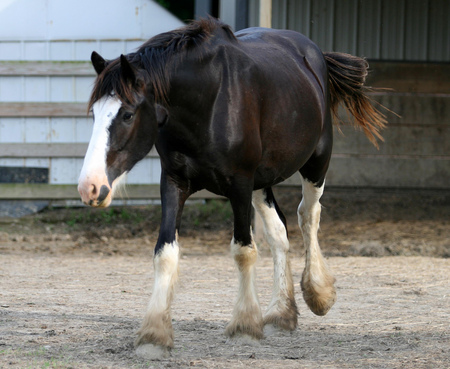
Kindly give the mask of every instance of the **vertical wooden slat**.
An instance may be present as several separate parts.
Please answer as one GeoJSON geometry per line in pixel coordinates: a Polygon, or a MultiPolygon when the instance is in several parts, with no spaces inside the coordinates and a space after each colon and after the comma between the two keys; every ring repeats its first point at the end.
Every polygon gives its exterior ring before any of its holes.
{"type": "Polygon", "coordinates": [[[405,4],[404,0],[398,0],[394,1],[388,0],[383,0],[382,6],[381,23],[381,53],[380,55],[381,59],[390,60],[402,60],[404,57],[404,48],[405,16],[405,4]]]}
{"type": "Polygon", "coordinates": [[[336,2],[334,18],[334,26],[332,51],[346,52],[352,54],[356,54],[356,38],[358,33],[357,26],[357,19],[358,15],[357,13],[358,7],[357,0],[340,0],[336,2]]]}
{"type": "MultiPolygon", "coordinates": [[[[260,0],[260,7],[259,18],[260,26],[270,28],[272,27],[272,0],[260,0]]],[[[263,238],[263,223],[261,217],[255,213],[254,220],[254,225],[253,236],[254,240],[258,243],[262,242],[263,238]]]]}
{"type": "Polygon", "coordinates": [[[303,9],[305,13],[305,18],[307,15],[307,17],[304,22],[305,26],[304,32],[307,37],[311,38],[312,16],[312,1],[314,0],[304,0],[305,4],[305,8],[303,9]]]}
{"type": "Polygon", "coordinates": [[[408,0],[405,15],[405,51],[404,55],[405,59],[412,61],[423,60],[427,60],[427,44],[428,0],[408,0]]]}
{"type": "Polygon", "coordinates": [[[312,2],[311,34],[310,36],[313,41],[317,43],[320,48],[325,51],[329,51],[333,49],[334,13],[334,0],[316,0],[312,2]]]}
{"type": "Polygon", "coordinates": [[[194,11],[195,19],[199,19],[205,17],[212,14],[212,5],[210,0],[196,0],[195,3],[194,7],[194,11]]]}
{"type": "Polygon", "coordinates": [[[259,26],[259,0],[249,0],[248,7],[249,5],[249,27],[255,27],[259,26]]]}
{"type": "Polygon", "coordinates": [[[273,0],[272,3],[272,26],[273,28],[282,29],[286,29],[287,27],[288,20],[287,11],[287,0],[273,0]]]}
{"type": "Polygon", "coordinates": [[[288,1],[287,8],[287,28],[297,31],[303,34],[308,37],[310,37],[311,15],[311,0],[293,0],[288,1]]]}
{"type": "Polygon", "coordinates": [[[447,0],[431,0],[429,6],[429,19],[428,38],[427,42],[428,44],[427,61],[450,61],[450,2],[447,0]]]}
{"type": "Polygon", "coordinates": [[[301,20],[298,12],[298,8],[300,8],[302,1],[288,1],[287,6],[287,27],[288,29],[295,30],[301,32],[300,30],[301,26],[301,20]]]}

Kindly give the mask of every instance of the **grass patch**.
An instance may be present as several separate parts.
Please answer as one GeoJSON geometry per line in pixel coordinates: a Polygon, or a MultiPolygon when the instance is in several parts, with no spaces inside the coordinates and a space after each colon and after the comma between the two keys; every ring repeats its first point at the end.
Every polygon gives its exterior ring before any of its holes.
{"type": "Polygon", "coordinates": [[[76,368],[62,353],[55,357],[44,347],[40,346],[31,351],[27,351],[22,349],[16,349],[8,348],[0,351],[0,356],[5,361],[9,361],[10,365],[13,365],[17,361],[21,362],[25,360],[28,363],[23,366],[24,369],[63,369],[76,368]]]}
{"type": "Polygon", "coordinates": [[[105,224],[128,223],[132,223],[136,224],[141,223],[144,219],[142,212],[137,211],[133,211],[133,208],[117,207],[113,207],[106,209],[84,209],[85,211],[76,210],[70,212],[69,216],[65,219],[65,223],[71,227],[76,225],[99,224],[105,224]]]}
{"type": "Polygon", "coordinates": [[[228,227],[232,224],[233,214],[231,206],[229,201],[212,199],[214,200],[207,200],[203,203],[198,203],[186,206],[182,218],[183,227],[205,228],[218,227],[220,228],[224,226],[228,227]]]}

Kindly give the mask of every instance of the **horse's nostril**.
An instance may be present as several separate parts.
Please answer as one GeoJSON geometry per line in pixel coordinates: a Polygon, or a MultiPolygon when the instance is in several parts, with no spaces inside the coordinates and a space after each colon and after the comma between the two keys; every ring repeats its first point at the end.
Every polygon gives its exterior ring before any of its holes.
{"type": "Polygon", "coordinates": [[[97,201],[98,199],[98,203],[100,203],[104,201],[108,195],[110,191],[110,190],[106,185],[102,185],[100,189],[100,191],[97,201]]]}
{"type": "Polygon", "coordinates": [[[90,188],[90,193],[93,197],[94,196],[97,194],[97,188],[95,184],[92,184],[90,188]]]}

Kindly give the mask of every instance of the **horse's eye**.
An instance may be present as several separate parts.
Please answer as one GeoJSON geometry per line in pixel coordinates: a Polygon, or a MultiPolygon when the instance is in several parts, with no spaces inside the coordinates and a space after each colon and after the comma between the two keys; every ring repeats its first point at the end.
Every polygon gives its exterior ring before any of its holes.
{"type": "Polygon", "coordinates": [[[133,119],[133,114],[129,112],[125,112],[123,115],[123,121],[128,123],[129,122],[133,119]]]}

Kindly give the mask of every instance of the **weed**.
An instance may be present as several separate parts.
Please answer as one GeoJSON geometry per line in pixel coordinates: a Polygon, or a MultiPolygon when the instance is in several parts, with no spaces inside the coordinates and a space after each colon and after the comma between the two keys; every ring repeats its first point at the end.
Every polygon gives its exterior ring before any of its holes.
{"type": "Polygon", "coordinates": [[[229,201],[217,200],[207,200],[201,204],[194,204],[186,207],[183,216],[183,221],[190,222],[193,226],[198,227],[206,226],[207,227],[213,224],[216,226],[227,225],[231,222],[233,215],[229,201]]]}
{"type": "Polygon", "coordinates": [[[121,208],[111,207],[111,208],[99,210],[100,209],[89,209],[84,212],[72,212],[70,216],[64,221],[68,226],[73,227],[76,225],[95,224],[113,224],[119,222],[141,223],[144,219],[140,212],[134,212],[130,211],[125,208],[121,208]]]}

